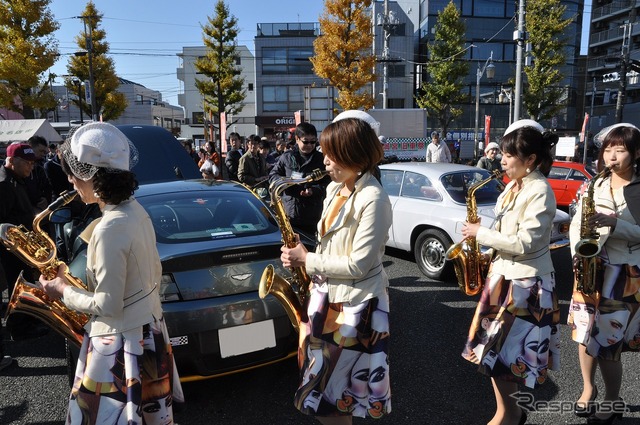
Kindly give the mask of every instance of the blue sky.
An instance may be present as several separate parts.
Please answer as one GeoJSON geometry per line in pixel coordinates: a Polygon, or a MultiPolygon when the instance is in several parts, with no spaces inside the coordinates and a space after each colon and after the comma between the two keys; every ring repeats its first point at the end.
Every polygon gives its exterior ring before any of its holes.
{"type": "MultiPolygon", "coordinates": [[[[177,96],[180,91],[180,83],[176,76],[176,70],[180,64],[176,54],[181,51],[183,46],[203,46],[201,24],[206,23],[208,16],[213,16],[216,0],[184,0],[180,2],[165,0],[93,0],[96,7],[103,16],[101,26],[106,32],[117,74],[121,77],[161,92],[165,100],[177,106],[177,96]]],[[[308,22],[317,22],[323,7],[323,0],[226,0],[231,12],[238,20],[238,25],[241,31],[238,40],[238,44],[247,46],[252,50],[257,23],[308,22]]],[[[65,75],[68,55],[78,50],[74,38],[83,32],[82,20],[77,18],[86,7],[87,0],[53,0],[49,7],[61,26],[55,35],[59,43],[59,50],[62,55],[50,71],[57,75],[65,75]]],[[[56,82],[62,84],[60,77],[56,82]]]]}

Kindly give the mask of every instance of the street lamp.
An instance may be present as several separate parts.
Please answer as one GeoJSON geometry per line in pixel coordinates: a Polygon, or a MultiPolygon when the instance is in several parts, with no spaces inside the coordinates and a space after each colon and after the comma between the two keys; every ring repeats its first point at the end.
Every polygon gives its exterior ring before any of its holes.
{"type": "Polygon", "coordinates": [[[477,79],[476,84],[476,93],[475,116],[474,146],[474,159],[477,159],[478,155],[478,148],[479,142],[478,138],[479,126],[479,111],[480,89],[480,82],[481,78],[486,71],[488,80],[492,80],[495,75],[495,66],[492,61],[493,51],[484,64],[484,66],[480,67],[480,62],[478,62],[478,66],[476,75],[477,79]]]}

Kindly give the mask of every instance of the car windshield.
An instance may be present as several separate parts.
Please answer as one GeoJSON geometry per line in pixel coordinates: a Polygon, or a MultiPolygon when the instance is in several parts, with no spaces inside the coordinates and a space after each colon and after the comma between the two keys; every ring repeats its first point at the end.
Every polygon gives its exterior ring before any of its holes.
{"type": "MultiPolygon", "coordinates": [[[[466,203],[466,196],[470,187],[474,184],[488,178],[490,174],[485,170],[480,169],[476,170],[463,171],[445,174],[439,179],[447,192],[455,202],[462,203],[466,203]]],[[[504,187],[502,181],[498,179],[494,179],[475,191],[476,204],[495,204],[497,199],[504,187]]]]}
{"type": "Polygon", "coordinates": [[[178,243],[250,236],[278,231],[277,225],[264,204],[250,194],[222,191],[199,191],[195,192],[176,193],[148,196],[138,199],[150,216],[155,230],[158,242],[165,243],[178,243]]]}

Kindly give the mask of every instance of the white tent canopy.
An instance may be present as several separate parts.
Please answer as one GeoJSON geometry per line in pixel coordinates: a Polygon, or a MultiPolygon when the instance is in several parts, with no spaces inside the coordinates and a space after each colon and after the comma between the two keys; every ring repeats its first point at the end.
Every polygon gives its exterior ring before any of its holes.
{"type": "Polygon", "coordinates": [[[38,135],[44,137],[48,143],[55,142],[61,142],[62,139],[60,135],[46,119],[26,119],[24,120],[0,120],[0,142],[12,142],[17,141],[26,142],[31,136],[38,135]]]}

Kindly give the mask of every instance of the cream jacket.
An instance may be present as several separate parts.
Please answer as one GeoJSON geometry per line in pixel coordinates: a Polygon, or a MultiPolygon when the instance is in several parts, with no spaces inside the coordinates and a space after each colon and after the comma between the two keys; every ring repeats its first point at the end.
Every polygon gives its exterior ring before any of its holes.
{"type": "MultiPolygon", "coordinates": [[[[341,302],[357,304],[366,300],[384,295],[388,286],[388,278],[382,264],[385,247],[392,221],[392,212],[389,198],[377,180],[370,173],[366,173],[356,182],[355,189],[340,211],[334,223],[323,236],[319,237],[319,242],[315,253],[308,253],[306,259],[306,270],[311,275],[320,275],[327,278],[329,301],[334,303],[341,302]]],[[[328,186],[321,220],[325,218],[329,206],[343,185],[332,182],[328,186]]],[[[320,235],[321,221],[318,227],[320,235]]]]}
{"type": "Polygon", "coordinates": [[[100,336],[124,332],[151,322],[162,317],[162,311],[158,291],[162,270],[156,246],[155,233],[148,214],[135,199],[132,198],[116,206],[110,205],[105,206],[101,220],[92,233],[87,252],[87,290],[71,287],[64,288],[63,302],[70,308],[92,315],[91,319],[85,327],[90,336],[100,336]]]}
{"type": "MultiPolygon", "coordinates": [[[[606,253],[608,260],[611,264],[619,264],[640,265],[640,229],[630,211],[623,190],[618,190],[613,199],[610,183],[610,178],[597,181],[594,187],[595,208],[597,212],[610,215],[615,214],[618,218],[615,227],[612,232],[610,227],[598,227],[597,231],[600,236],[597,240],[600,247],[606,247],[602,254],[606,253]]],[[[570,229],[571,251],[572,257],[575,253],[575,245],[580,239],[580,230],[582,219],[582,211],[585,192],[581,198],[575,215],[572,220],[570,229]]]]}
{"type": "Polygon", "coordinates": [[[523,179],[523,186],[512,201],[502,208],[502,201],[515,182],[511,180],[497,200],[495,211],[496,215],[496,228],[480,227],[476,239],[482,245],[495,249],[496,254],[492,262],[491,274],[502,274],[507,280],[545,275],[554,271],[549,249],[550,237],[556,210],[556,201],[552,190],[546,179],[537,169],[523,179]]]}

